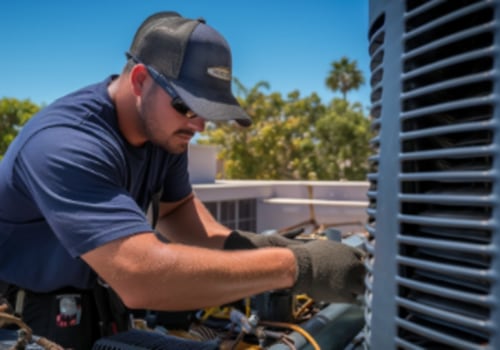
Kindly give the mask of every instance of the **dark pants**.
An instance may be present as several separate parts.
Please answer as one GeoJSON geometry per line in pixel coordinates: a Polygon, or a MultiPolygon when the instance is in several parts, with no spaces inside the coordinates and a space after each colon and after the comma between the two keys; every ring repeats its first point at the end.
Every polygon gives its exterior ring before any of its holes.
{"type": "MultiPolygon", "coordinates": [[[[94,343],[101,335],[99,328],[99,321],[98,312],[92,291],[83,291],[68,288],[59,290],[53,293],[36,293],[25,291],[24,304],[21,317],[24,322],[32,329],[34,335],[44,337],[66,348],[78,350],[87,350],[91,349],[94,343]]],[[[15,307],[18,289],[14,287],[9,287],[7,293],[7,298],[13,307],[15,307]]]]}

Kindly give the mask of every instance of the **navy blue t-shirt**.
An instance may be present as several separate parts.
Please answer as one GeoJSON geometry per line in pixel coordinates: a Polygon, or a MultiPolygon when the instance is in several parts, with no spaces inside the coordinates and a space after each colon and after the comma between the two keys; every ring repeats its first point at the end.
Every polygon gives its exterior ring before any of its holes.
{"type": "Polygon", "coordinates": [[[122,136],[118,128],[116,110],[107,91],[112,76],[102,82],[89,86],[61,98],[43,109],[25,125],[0,162],[0,280],[39,292],[46,292],[68,286],[87,288],[94,284],[97,276],[79,256],[110,241],[142,232],[151,231],[152,227],[145,216],[153,194],[163,187],[162,201],[178,201],[192,192],[187,169],[187,154],[170,154],[149,142],[141,147],[132,147],[122,136]]]}

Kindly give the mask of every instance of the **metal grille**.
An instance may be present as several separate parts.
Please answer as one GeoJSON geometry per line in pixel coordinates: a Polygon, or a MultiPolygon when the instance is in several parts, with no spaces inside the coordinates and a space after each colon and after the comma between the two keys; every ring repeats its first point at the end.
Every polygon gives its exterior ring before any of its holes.
{"type": "MultiPolygon", "coordinates": [[[[374,128],[380,130],[388,122],[395,122],[398,141],[396,151],[378,151],[372,159],[373,168],[369,178],[372,188],[368,194],[373,208],[368,211],[371,240],[367,245],[369,252],[379,254],[379,222],[384,217],[395,215],[394,252],[395,276],[392,286],[394,299],[389,305],[387,326],[394,326],[393,349],[496,349],[499,344],[495,333],[498,328],[497,293],[499,237],[495,213],[499,202],[496,183],[499,179],[497,154],[499,117],[497,111],[498,43],[498,1],[474,0],[433,1],[408,0],[402,3],[400,17],[390,17],[384,12],[385,24],[381,25],[374,19],[369,35],[372,64],[372,115],[374,128]],[[383,87],[390,82],[384,79],[383,69],[376,63],[384,60],[384,50],[376,47],[384,30],[393,24],[392,20],[400,20],[400,56],[391,62],[399,62],[399,98],[383,99],[383,87]],[[396,176],[388,179],[379,163],[383,157],[394,157],[397,163],[396,176]],[[395,211],[381,213],[379,209],[382,195],[395,197],[395,211]],[[387,104],[397,102],[397,118],[384,115],[387,104]],[[393,193],[379,191],[382,181],[392,182],[393,193]]],[[[374,334],[372,308],[385,297],[372,292],[372,281],[377,279],[382,267],[372,258],[368,266],[366,347],[370,347],[373,340],[387,334],[374,334]]],[[[372,142],[376,150],[381,149],[379,137],[372,142]]]]}
{"type": "Polygon", "coordinates": [[[370,30],[370,41],[369,52],[371,57],[370,68],[371,74],[370,85],[372,90],[371,99],[372,106],[370,111],[371,121],[371,126],[374,132],[375,136],[371,141],[371,146],[373,150],[374,154],[369,160],[370,167],[368,177],[370,185],[367,195],[369,200],[369,205],[367,210],[368,220],[366,227],[369,237],[365,246],[370,258],[366,260],[367,273],[366,282],[365,324],[366,324],[364,331],[365,337],[369,343],[371,331],[370,327],[372,311],[371,307],[372,293],[373,270],[375,243],[376,213],[377,201],[376,199],[378,178],[379,150],[380,140],[378,132],[380,128],[381,106],[381,99],[383,94],[382,81],[384,73],[383,69],[384,49],[384,28],[385,18],[382,13],[375,21],[370,30]]]}
{"type": "Polygon", "coordinates": [[[255,232],[257,224],[257,199],[240,199],[238,200],[234,200],[211,202],[204,202],[204,204],[210,212],[219,222],[232,229],[237,229],[255,232]]]}

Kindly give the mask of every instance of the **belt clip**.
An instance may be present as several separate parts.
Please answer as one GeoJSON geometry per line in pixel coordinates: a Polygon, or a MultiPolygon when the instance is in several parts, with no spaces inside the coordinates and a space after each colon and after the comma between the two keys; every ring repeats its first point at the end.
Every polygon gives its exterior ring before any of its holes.
{"type": "Polygon", "coordinates": [[[16,300],[15,304],[14,313],[15,315],[22,316],[23,311],[24,307],[24,304],[26,293],[24,290],[25,289],[19,289],[16,294],[16,300]]]}

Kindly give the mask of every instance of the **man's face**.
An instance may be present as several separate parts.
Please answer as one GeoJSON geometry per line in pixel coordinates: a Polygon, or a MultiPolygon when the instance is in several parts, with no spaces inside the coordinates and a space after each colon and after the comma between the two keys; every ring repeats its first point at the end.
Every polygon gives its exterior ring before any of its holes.
{"type": "Polygon", "coordinates": [[[151,86],[145,91],[139,107],[139,117],[145,135],[149,141],[161,147],[171,153],[181,153],[186,151],[189,143],[195,133],[203,131],[205,127],[205,123],[204,119],[198,116],[193,118],[189,118],[175,110],[171,105],[171,97],[159,86],[153,82],[151,86]]]}

